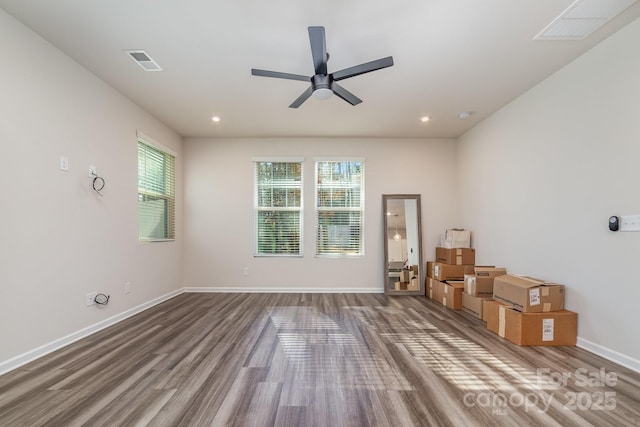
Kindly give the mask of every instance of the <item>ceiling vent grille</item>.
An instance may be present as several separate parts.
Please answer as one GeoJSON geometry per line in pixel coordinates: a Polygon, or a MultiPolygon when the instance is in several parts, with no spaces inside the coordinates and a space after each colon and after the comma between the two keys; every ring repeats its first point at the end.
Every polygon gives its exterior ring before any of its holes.
{"type": "Polygon", "coordinates": [[[576,0],[552,22],[533,38],[535,40],[581,40],[588,36],[614,17],[619,14],[637,1],[635,0],[576,0]]]}
{"type": "Polygon", "coordinates": [[[160,71],[163,69],[143,50],[126,50],[127,54],[141,67],[146,71],[160,71]]]}

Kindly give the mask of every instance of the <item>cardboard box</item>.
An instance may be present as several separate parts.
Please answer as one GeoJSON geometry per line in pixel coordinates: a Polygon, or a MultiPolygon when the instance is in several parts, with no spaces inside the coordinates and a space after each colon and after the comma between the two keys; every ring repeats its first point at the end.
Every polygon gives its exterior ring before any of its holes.
{"type": "Polygon", "coordinates": [[[407,290],[410,290],[414,291],[419,290],[419,281],[418,277],[414,277],[410,279],[410,281],[407,286],[407,290]]]}
{"type": "Polygon", "coordinates": [[[491,266],[474,266],[474,275],[465,275],[465,292],[473,296],[493,296],[494,278],[506,274],[506,268],[498,268],[491,266]]]}
{"type": "Polygon", "coordinates": [[[483,301],[491,298],[488,298],[472,296],[464,292],[462,294],[462,311],[464,311],[479,319],[483,319],[483,301]]]}
{"type": "Polygon", "coordinates": [[[577,339],[577,313],[565,310],[543,313],[523,313],[512,308],[494,301],[494,304],[487,304],[487,328],[502,337],[520,346],[575,346],[577,339]]]}
{"type": "Polygon", "coordinates": [[[426,282],[427,287],[426,291],[427,297],[439,302],[442,303],[442,296],[443,288],[444,284],[443,283],[431,278],[427,278],[427,284],[426,282]]]}
{"type": "Polygon", "coordinates": [[[442,296],[441,303],[448,308],[456,310],[460,310],[462,307],[462,295],[464,287],[464,281],[449,281],[443,284],[442,291],[442,296]]]}
{"type": "Polygon", "coordinates": [[[487,324],[487,329],[499,335],[499,307],[509,307],[497,301],[493,300],[487,300],[483,302],[483,319],[487,324]]]}
{"type": "Polygon", "coordinates": [[[441,247],[450,248],[471,248],[471,231],[462,229],[447,229],[441,237],[441,247]]]}
{"type": "Polygon", "coordinates": [[[464,280],[464,292],[471,296],[475,296],[492,297],[493,293],[493,284],[491,281],[490,286],[486,286],[478,288],[477,283],[477,277],[474,275],[465,275],[464,280]]]}
{"type": "Polygon", "coordinates": [[[397,281],[394,284],[394,290],[409,290],[410,283],[397,281]]]}
{"type": "Polygon", "coordinates": [[[488,316],[489,310],[490,312],[489,306],[495,304],[500,304],[499,302],[492,299],[485,299],[487,300],[483,300],[483,310],[482,319],[484,322],[488,322],[488,316]]]}
{"type": "Polygon", "coordinates": [[[474,266],[470,265],[455,265],[447,264],[439,262],[434,262],[430,264],[432,268],[430,277],[440,281],[457,280],[464,281],[464,274],[473,274],[473,270],[474,266]]]}
{"type": "Polygon", "coordinates": [[[452,265],[475,265],[475,249],[467,248],[452,248],[436,247],[436,261],[452,265]]]}
{"type": "Polygon", "coordinates": [[[474,272],[476,279],[476,290],[477,294],[481,295],[485,295],[493,293],[493,289],[494,283],[495,278],[507,274],[506,268],[497,268],[494,266],[474,266],[474,272]]]}
{"type": "Polygon", "coordinates": [[[434,262],[432,261],[428,261],[426,264],[426,270],[427,268],[426,275],[427,277],[432,278],[433,278],[433,268],[434,262]]]}
{"type": "Polygon", "coordinates": [[[402,282],[406,283],[410,282],[411,276],[411,271],[409,270],[401,270],[400,273],[400,277],[399,281],[402,282]]]}
{"type": "Polygon", "coordinates": [[[564,286],[545,282],[538,279],[522,276],[518,276],[508,274],[499,276],[494,279],[494,299],[508,305],[522,312],[531,313],[558,311],[564,309],[564,286]]]}

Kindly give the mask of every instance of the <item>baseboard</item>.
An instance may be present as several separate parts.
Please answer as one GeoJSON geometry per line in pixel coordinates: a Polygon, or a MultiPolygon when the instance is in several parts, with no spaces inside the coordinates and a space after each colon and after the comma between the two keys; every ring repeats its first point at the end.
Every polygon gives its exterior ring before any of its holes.
{"type": "Polygon", "coordinates": [[[581,348],[625,367],[640,373],[640,360],[638,360],[605,347],[582,338],[578,337],[577,340],[577,347],[581,348]]]}
{"type": "Polygon", "coordinates": [[[59,349],[99,331],[115,324],[165,301],[183,293],[184,289],[181,288],[130,309],[126,311],[94,324],[61,338],[17,356],[6,361],[0,362],[0,375],[8,372],[59,349]]]}
{"type": "Polygon", "coordinates": [[[184,291],[188,293],[369,293],[380,294],[384,292],[384,290],[380,288],[325,288],[297,287],[293,288],[289,287],[185,287],[184,291]]]}

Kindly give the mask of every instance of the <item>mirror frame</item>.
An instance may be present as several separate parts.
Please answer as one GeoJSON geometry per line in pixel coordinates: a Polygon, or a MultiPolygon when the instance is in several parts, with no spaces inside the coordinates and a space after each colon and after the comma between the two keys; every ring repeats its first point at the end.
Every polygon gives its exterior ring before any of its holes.
{"type": "Polygon", "coordinates": [[[384,260],[383,271],[384,295],[425,295],[425,266],[423,266],[422,236],[421,217],[421,194],[382,194],[384,226],[383,230],[384,242],[384,260]],[[389,274],[388,270],[389,260],[388,234],[387,230],[389,225],[388,222],[388,200],[404,200],[409,199],[416,200],[417,216],[418,246],[418,275],[419,285],[418,290],[397,290],[389,288],[389,274]]]}

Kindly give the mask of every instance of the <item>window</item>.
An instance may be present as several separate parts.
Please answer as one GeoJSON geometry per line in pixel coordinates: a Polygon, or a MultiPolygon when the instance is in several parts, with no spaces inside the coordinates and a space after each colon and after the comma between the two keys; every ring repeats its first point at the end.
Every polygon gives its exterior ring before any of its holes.
{"type": "Polygon", "coordinates": [[[163,241],[175,239],[175,156],[149,142],[148,138],[138,138],[138,224],[140,241],[163,241]]]}
{"type": "Polygon", "coordinates": [[[316,254],[322,256],[352,256],[363,255],[364,193],[364,160],[350,160],[346,161],[316,161],[316,254]]]}
{"type": "Polygon", "coordinates": [[[302,160],[273,161],[267,159],[255,161],[255,194],[254,198],[255,238],[254,256],[302,256],[302,246],[303,202],[302,195],[302,160]]]}

